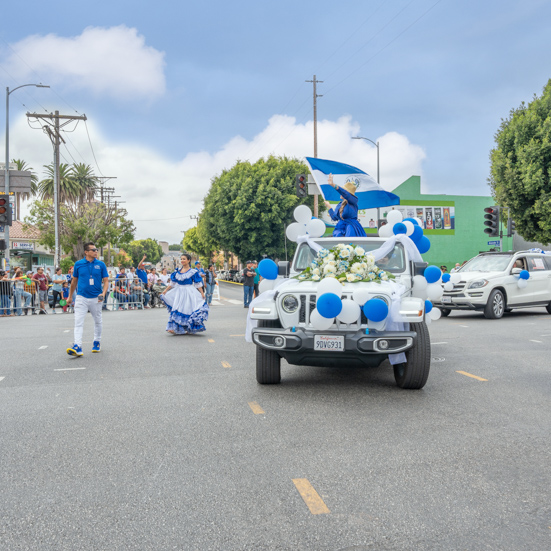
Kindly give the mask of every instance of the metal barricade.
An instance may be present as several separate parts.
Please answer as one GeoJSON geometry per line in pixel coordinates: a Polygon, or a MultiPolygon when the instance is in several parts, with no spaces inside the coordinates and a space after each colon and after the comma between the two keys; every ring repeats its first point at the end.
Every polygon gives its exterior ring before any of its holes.
{"type": "Polygon", "coordinates": [[[104,301],[104,309],[114,311],[141,309],[150,307],[152,296],[152,292],[140,279],[135,277],[131,280],[124,278],[109,278],[109,290],[104,301]]]}

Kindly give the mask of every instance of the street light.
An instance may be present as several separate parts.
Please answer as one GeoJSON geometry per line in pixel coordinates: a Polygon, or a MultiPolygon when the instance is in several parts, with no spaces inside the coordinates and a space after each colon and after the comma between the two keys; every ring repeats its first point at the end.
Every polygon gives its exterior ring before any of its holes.
{"type": "MultiPolygon", "coordinates": [[[[17,87],[10,91],[9,87],[6,87],[6,124],[5,147],[5,192],[9,202],[9,193],[10,189],[9,180],[9,98],[10,94],[23,87],[32,86],[42,88],[51,88],[47,85],[37,84],[25,84],[17,87]]],[[[7,245],[6,252],[5,250],[6,267],[9,268],[10,255],[9,252],[9,226],[5,226],[5,238],[7,245]]]]}
{"type": "Polygon", "coordinates": [[[357,136],[358,137],[352,137],[352,139],[362,139],[370,142],[376,146],[377,150],[377,182],[380,183],[379,164],[379,142],[375,142],[369,138],[357,136]]]}

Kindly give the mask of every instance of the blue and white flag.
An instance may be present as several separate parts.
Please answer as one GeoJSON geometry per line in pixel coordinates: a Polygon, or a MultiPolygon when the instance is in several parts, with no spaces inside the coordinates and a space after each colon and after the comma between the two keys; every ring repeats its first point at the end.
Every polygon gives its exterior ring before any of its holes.
{"type": "Polygon", "coordinates": [[[386,191],[369,175],[363,171],[350,165],[333,161],[316,158],[306,157],[306,160],[310,167],[311,173],[323,196],[328,201],[341,201],[342,198],[336,190],[327,183],[329,174],[333,174],[333,183],[344,189],[345,184],[349,182],[353,183],[356,188],[355,194],[358,199],[358,209],[366,209],[396,205],[400,203],[400,198],[396,195],[386,191]]]}

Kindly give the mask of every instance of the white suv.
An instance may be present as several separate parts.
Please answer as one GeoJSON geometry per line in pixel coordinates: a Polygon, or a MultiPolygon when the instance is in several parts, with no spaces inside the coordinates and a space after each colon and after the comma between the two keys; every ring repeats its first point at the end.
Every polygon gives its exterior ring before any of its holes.
{"type": "Polygon", "coordinates": [[[462,279],[453,285],[453,290],[445,291],[440,303],[435,303],[442,311],[442,315],[449,315],[452,310],[482,310],[487,319],[500,319],[503,314],[517,308],[544,307],[551,313],[551,254],[545,254],[532,251],[483,253],[470,260],[457,272],[462,279]],[[518,286],[519,275],[522,270],[530,272],[527,284],[523,289],[518,286]]]}

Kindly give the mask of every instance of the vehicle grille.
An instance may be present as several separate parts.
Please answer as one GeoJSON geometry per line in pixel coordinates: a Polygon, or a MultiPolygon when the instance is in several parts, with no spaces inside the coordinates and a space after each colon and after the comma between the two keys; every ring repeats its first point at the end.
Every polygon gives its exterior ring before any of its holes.
{"type": "MultiPolygon", "coordinates": [[[[304,324],[307,326],[310,326],[310,316],[313,311],[316,307],[316,294],[308,294],[310,295],[300,294],[299,297],[299,323],[304,324]]],[[[367,326],[367,319],[362,308],[361,311],[361,320],[360,322],[362,326],[367,326]]],[[[343,295],[342,298],[344,300],[350,300],[353,298],[351,296],[343,295]]],[[[358,324],[350,324],[351,328],[352,327],[358,324]]]]}
{"type": "Polygon", "coordinates": [[[464,281],[454,284],[454,288],[450,291],[446,291],[445,294],[448,295],[456,295],[463,292],[465,288],[466,284],[464,281]]]}

